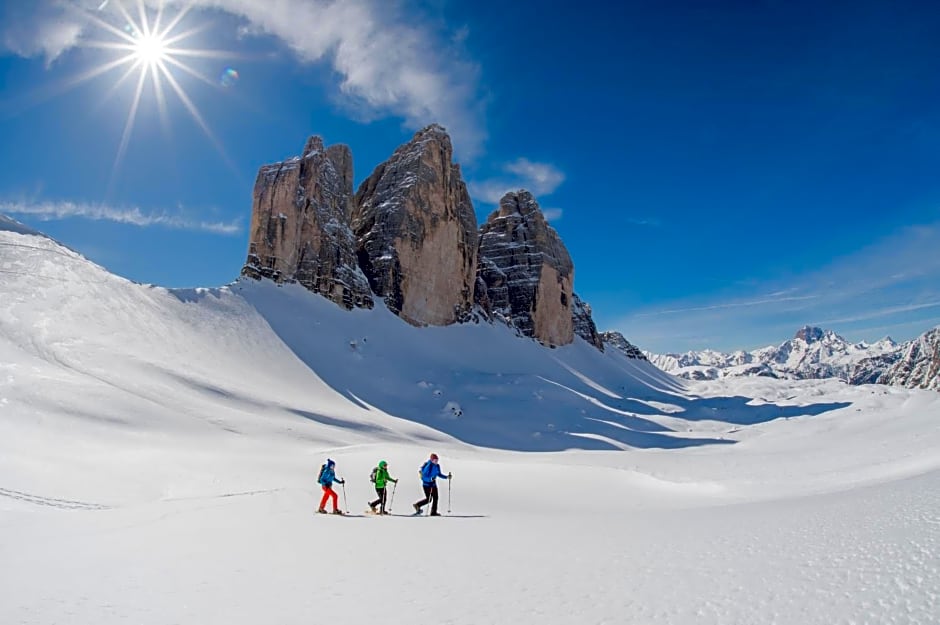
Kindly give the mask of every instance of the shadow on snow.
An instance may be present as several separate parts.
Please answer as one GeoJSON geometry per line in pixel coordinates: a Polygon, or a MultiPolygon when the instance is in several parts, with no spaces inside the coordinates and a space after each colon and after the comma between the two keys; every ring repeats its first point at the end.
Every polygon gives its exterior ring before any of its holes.
{"type": "MultiPolygon", "coordinates": [[[[638,448],[674,449],[735,443],[712,431],[696,433],[696,423],[708,421],[728,424],[728,430],[783,418],[810,417],[847,407],[849,402],[832,402],[804,405],[754,404],[752,398],[740,396],[702,398],[687,394],[682,383],[646,362],[632,361],[611,349],[604,354],[580,340],[566,347],[550,350],[529,339],[515,336],[509,329],[485,324],[460,324],[443,328],[413,328],[384,309],[347,311],[296,286],[282,288],[264,284],[245,289],[242,296],[253,305],[290,350],[326,383],[358,405],[369,404],[389,414],[417,422],[474,445],[516,451],[558,451],[575,448],[604,450],[638,448]]],[[[329,425],[371,431],[368,426],[294,409],[294,414],[329,425]]]]}

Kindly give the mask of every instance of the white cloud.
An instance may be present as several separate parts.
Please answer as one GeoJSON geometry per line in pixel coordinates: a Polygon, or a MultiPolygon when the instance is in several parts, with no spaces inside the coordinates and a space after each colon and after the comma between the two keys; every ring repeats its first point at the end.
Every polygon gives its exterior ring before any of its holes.
{"type": "Polygon", "coordinates": [[[897,315],[903,313],[918,311],[931,308],[940,308],[940,301],[930,301],[922,303],[911,304],[872,309],[865,312],[847,317],[818,321],[814,321],[811,325],[827,325],[849,323],[853,323],[859,321],[864,321],[897,315]]]}
{"type": "MultiPolygon", "coordinates": [[[[468,158],[479,151],[485,138],[478,93],[480,69],[463,52],[466,29],[449,32],[436,21],[422,16],[419,8],[402,1],[376,0],[188,0],[194,9],[212,9],[226,12],[244,20],[240,33],[269,35],[284,43],[298,60],[305,63],[328,62],[337,75],[340,100],[366,119],[397,115],[412,129],[436,122],[448,127],[458,153],[468,158]]],[[[36,0],[29,19],[18,19],[18,26],[5,28],[6,48],[28,57],[41,53],[52,59],[79,42],[86,24],[75,7],[108,15],[117,10],[101,0],[36,0]]],[[[179,1],[144,0],[151,6],[185,4],[179,1]]]]}
{"type": "Polygon", "coordinates": [[[62,53],[76,45],[79,41],[83,32],[83,25],[72,19],[68,19],[59,8],[57,4],[49,4],[40,2],[35,5],[28,3],[13,3],[0,10],[0,16],[4,25],[2,33],[2,46],[17,55],[29,58],[43,56],[48,66],[55,61],[62,53]]]}
{"type": "Polygon", "coordinates": [[[521,179],[526,181],[531,191],[538,195],[547,195],[552,193],[561,185],[565,178],[564,174],[552,164],[533,162],[525,158],[520,158],[506,165],[506,171],[517,176],[521,179]]]}
{"type": "Polygon", "coordinates": [[[172,214],[164,212],[145,212],[136,207],[113,207],[100,204],[77,203],[65,201],[53,202],[0,202],[0,213],[33,217],[43,221],[59,220],[69,218],[81,218],[97,221],[108,221],[142,227],[158,226],[171,229],[197,231],[223,235],[233,235],[241,233],[243,229],[240,219],[228,222],[195,220],[180,214],[172,214]]]}
{"type": "MultiPolygon", "coordinates": [[[[478,182],[471,182],[469,186],[473,197],[491,204],[497,204],[505,193],[524,188],[533,193],[537,198],[550,195],[565,181],[565,174],[554,165],[547,163],[533,162],[526,158],[519,158],[503,166],[504,175],[478,182]]],[[[559,211],[558,215],[560,218],[560,209],[554,209],[559,211]]]]}

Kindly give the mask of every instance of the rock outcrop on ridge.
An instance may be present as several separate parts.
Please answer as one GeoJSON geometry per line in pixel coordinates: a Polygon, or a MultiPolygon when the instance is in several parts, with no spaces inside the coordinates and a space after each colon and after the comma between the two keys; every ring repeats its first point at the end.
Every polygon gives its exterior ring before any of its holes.
{"type": "Polygon", "coordinates": [[[897,353],[897,358],[878,379],[879,383],[920,389],[940,390],[940,327],[936,327],[909,342],[901,345],[897,353]]]}
{"type": "Polygon", "coordinates": [[[599,334],[595,323],[592,317],[592,310],[590,305],[580,299],[577,294],[573,294],[572,308],[573,328],[574,333],[603,352],[604,350],[604,342],[599,334]]]}
{"type": "Polygon", "coordinates": [[[576,334],[603,352],[604,343],[591,316],[591,308],[573,293],[574,268],[569,253],[555,231],[548,225],[533,194],[522,190],[505,195],[498,208],[478,230],[474,209],[459,166],[453,162],[452,142],[443,127],[431,125],[418,132],[372,172],[353,195],[352,154],[344,144],[325,147],[320,137],[310,137],[301,156],[260,168],[254,190],[248,258],[241,274],[253,278],[298,283],[348,309],[374,306],[374,296],[381,297],[391,311],[413,325],[447,325],[480,317],[505,321],[519,332],[552,347],[572,343],[576,334]]]}
{"type": "Polygon", "coordinates": [[[346,145],[335,145],[325,148],[320,137],[315,136],[308,139],[301,156],[260,168],[254,188],[248,259],[241,273],[246,276],[271,279],[278,282],[295,281],[346,308],[374,306],[369,283],[357,264],[355,239],[351,226],[353,203],[352,185],[353,181],[352,154],[346,145]]]}
{"type": "Polygon", "coordinates": [[[379,165],[357,190],[353,226],[357,239],[357,253],[360,265],[374,293],[385,300],[388,308],[413,325],[448,325],[468,318],[472,307],[476,275],[478,234],[473,206],[458,165],[452,162],[453,151],[449,136],[440,126],[432,125],[416,133],[411,141],[399,147],[389,160],[379,165]]]}
{"type": "Polygon", "coordinates": [[[573,341],[573,264],[567,250],[555,230],[548,225],[535,198],[527,191],[522,190],[506,194],[500,201],[499,209],[490,214],[480,230],[478,285],[484,291],[477,296],[477,302],[487,301],[494,315],[505,320],[522,333],[550,346],[566,345],[573,341]]]}
{"type": "Polygon", "coordinates": [[[600,337],[603,342],[620,351],[629,358],[640,360],[647,360],[646,356],[641,349],[630,343],[620,332],[615,331],[601,332],[600,337]]]}

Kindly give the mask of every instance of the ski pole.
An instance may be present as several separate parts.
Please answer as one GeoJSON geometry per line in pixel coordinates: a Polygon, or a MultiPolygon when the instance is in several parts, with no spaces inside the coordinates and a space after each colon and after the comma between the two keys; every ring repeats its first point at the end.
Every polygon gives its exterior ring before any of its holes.
{"type": "Polygon", "coordinates": [[[346,513],[349,514],[349,512],[346,494],[345,487],[345,482],[344,482],[340,485],[342,485],[343,494],[344,508],[346,509],[346,513]]]}
{"type": "Polygon", "coordinates": [[[393,490],[389,503],[387,510],[387,512],[391,513],[392,511],[392,505],[394,501],[394,498],[397,487],[397,481],[396,481],[393,486],[393,490]]]}
{"type": "Polygon", "coordinates": [[[450,514],[451,512],[451,492],[452,474],[448,479],[448,508],[447,513],[450,514]]]}

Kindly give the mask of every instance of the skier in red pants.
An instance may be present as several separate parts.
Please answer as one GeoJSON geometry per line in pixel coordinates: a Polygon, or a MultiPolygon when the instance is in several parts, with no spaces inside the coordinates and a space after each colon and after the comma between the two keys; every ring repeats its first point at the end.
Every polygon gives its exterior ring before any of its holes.
{"type": "Polygon", "coordinates": [[[327,462],[321,466],[320,472],[318,478],[318,482],[322,487],[323,493],[317,513],[327,514],[326,506],[328,499],[332,498],[333,514],[344,514],[338,507],[338,494],[331,488],[334,481],[341,484],[345,484],[344,480],[336,477],[334,468],[336,463],[331,459],[327,459],[327,462]]]}

